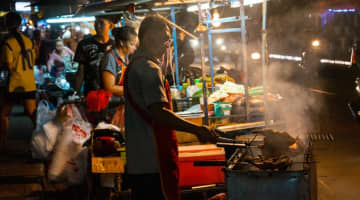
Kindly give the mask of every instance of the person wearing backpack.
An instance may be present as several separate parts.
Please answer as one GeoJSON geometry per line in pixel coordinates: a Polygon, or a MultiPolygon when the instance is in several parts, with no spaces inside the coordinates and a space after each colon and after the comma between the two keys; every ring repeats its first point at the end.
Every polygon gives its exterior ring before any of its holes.
{"type": "Polygon", "coordinates": [[[9,126],[9,116],[14,104],[24,104],[26,113],[31,119],[35,127],[36,119],[36,102],[35,98],[36,94],[36,87],[34,73],[34,68],[36,56],[34,45],[30,39],[21,33],[19,29],[22,20],[19,14],[15,12],[9,12],[5,17],[5,21],[9,36],[4,42],[1,48],[1,62],[7,67],[9,71],[7,87],[7,91],[3,96],[4,102],[0,109],[0,148],[4,148],[9,126]]]}

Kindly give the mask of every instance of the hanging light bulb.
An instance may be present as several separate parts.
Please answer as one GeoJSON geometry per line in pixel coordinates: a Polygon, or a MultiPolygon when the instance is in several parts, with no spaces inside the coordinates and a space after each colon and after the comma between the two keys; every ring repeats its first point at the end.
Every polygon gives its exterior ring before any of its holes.
{"type": "MultiPolygon", "coordinates": [[[[217,20],[220,19],[220,15],[218,11],[216,9],[213,14],[213,20],[217,20]]],[[[213,23],[211,24],[215,27],[218,27],[222,24],[219,22],[215,22],[217,23],[213,23]]]]}

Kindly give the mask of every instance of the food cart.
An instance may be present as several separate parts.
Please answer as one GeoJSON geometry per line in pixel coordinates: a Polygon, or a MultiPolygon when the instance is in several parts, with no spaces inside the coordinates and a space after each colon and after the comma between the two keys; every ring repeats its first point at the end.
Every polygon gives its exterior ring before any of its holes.
{"type": "MultiPolygon", "coordinates": [[[[266,20],[267,4],[266,0],[262,1],[263,5],[262,22],[262,74],[263,82],[262,86],[249,88],[247,62],[246,18],[243,0],[235,1],[230,1],[211,2],[205,1],[168,1],[162,2],[136,1],[135,6],[140,9],[134,11],[133,14],[153,11],[163,13],[170,13],[170,19],[163,17],[173,27],[175,84],[173,96],[178,95],[180,88],[187,89],[180,84],[178,64],[176,31],[181,31],[193,38],[199,39],[202,76],[194,85],[187,87],[198,89],[192,93],[198,92],[199,96],[189,95],[185,98],[174,98],[177,106],[182,108],[178,114],[198,124],[204,124],[214,126],[224,125],[217,128],[224,140],[216,145],[196,145],[196,137],[186,133],[178,132],[180,159],[180,183],[186,191],[193,191],[199,185],[210,185],[209,187],[218,186],[225,183],[228,194],[228,199],[248,198],[252,193],[259,193],[258,197],[264,197],[275,190],[281,192],[283,185],[287,185],[288,181],[295,183],[289,186],[291,195],[283,198],[292,197],[300,198],[299,195],[307,199],[314,199],[310,184],[313,177],[308,176],[315,168],[309,167],[313,162],[307,145],[295,160],[288,157],[292,162],[299,162],[301,167],[292,166],[289,162],[284,171],[278,167],[272,168],[262,168],[266,160],[261,160],[262,164],[253,164],[243,156],[255,146],[240,136],[252,134],[252,131],[261,128],[279,128],[278,123],[274,122],[274,116],[270,117],[268,107],[274,102],[278,103],[282,97],[278,95],[269,95],[267,88],[266,74],[267,70],[266,33],[266,20]],[[236,32],[241,33],[242,60],[244,79],[244,85],[236,84],[230,81],[224,81],[217,91],[213,68],[212,35],[219,33],[229,33],[236,32]],[[191,5],[197,7],[199,18],[198,37],[176,25],[175,16],[177,10],[184,9],[191,5]],[[215,7],[227,5],[238,2],[240,12],[239,16],[216,19],[211,19],[210,10],[215,7]],[[211,24],[218,22],[223,23],[240,21],[240,28],[219,29],[213,30],[211,24]],[[210,79],[206,78],[207,68],[205,64],[205,33],[208,33],[210,72],[210,79]],[[260,173],[267,174],[265,179],[258,179],[260,173]],[[203,12],[202,5],[207,5],[206,12],[206,18],[203,12]],[[237,105],[239,112],[234,115],[233,110],[237,105]],[[194,103],[198,105],[187,110],[185,109],[194,103]],[[273,178],[272,174],[280,174],[279,178],[273,178]],[[269,184],[271,187],[260,191],[259,187],[266,188],[269,184]],[[249,176],[250,172],[254,172],[255,176],[249,176]],[[295,173],[297,180],[293,179],[295,173]],[[197,166],[191,165],[195,162],[197,166]],[[225,167],[224,173],[221,169],[225,167]],[[255,166],[249,168],[251,164],[255,166]],[[213,93],[208,96],[209,92],[213,93]]],[[[115,11],[105,11],[109,14],[126,14],[130,2],[113,1],[105,4],[111,5],[115,11]]],[[[92,13],[97,5],[87,7],[92,13]]],[[[262,140],[256,142],[262,143],[266,137],[271,138],[272,136],[263,136],[262,140]]],[[[274,166],[276,162],[271,162],[269,166],[274,166]]],[[[253,157],[260,157],[260,152],[253,157]]]]}

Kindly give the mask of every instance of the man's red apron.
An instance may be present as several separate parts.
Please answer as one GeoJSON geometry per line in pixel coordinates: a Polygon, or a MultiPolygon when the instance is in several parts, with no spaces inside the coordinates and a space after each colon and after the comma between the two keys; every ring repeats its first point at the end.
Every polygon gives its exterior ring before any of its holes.
{"type": "MultiPolygon", "coordinates": [[[[152,126],[156,145],[159,165],[162,189],[164,195],[167,200],[180,200],[179,178],[178,159],[178,145],[176,137],[175,131],[167,128],[153,120],[151,116],[137,104],[131,95],[128,89],[128,73],[132,67],[129,66],[125,74],[124,85],[124,89],[125,97],[129,102],[130,104],[135,110],[146,122],[152,126]]],[[[172,110],[172,102],[169,83],[166,80],[165,84],[168,103],[165,107],[172,110]]]]}

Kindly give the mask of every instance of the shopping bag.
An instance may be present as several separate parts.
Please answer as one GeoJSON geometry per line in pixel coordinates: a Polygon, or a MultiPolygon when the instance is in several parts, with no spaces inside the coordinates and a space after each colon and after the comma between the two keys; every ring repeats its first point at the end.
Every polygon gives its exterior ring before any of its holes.
{"type": "Polygon", "coordinates": [[[87,165],[88,153],[88,149],[86,148],[82,148],[81,152],[76,156],[69,159],[66,163],[64,170],[62,174],[68,184],[72,185],[81,184],[85,179],[87,175],[87,165]]]}
{"type": "Polygon", "coordinates": [[[30,143],[32,155],[33,158],[42,160],[46,160],[53,150],[55,146],[57,139],[58,136],[61,131],[61,128],[52,121],[49,121],[49,122],[43,125],[43,127],[34,130],[32,136],[31,143],[30,143]]]}
{"type": "Polygon", "coordinates": [[[55,107],[50,104],[47,100],[43,99],[41,100],[40,100],[37,106],[36,127],[36,129],[38,129],[42,128],[43,125],[51,120],[53,120],[56,114],[56,109],[54,109],[55,107]]]}
{"type": "Polygon", "coordinates": [[[84,120],[79,109],[74,105],[67,105],[67,111],[68,119],[63,125],[63,130],[58,139],[58,142],[55,149],[53,158],[50,164],[48,174],[50,180],[66,181],[69,184],[77,184],[81,183],[86,175],[87,171],[87,165],[86,167],[87,159],[87,148],[83,147],[83,144],[90,138],[92,129],[91,124],[84,120]]]}
{"type": "Polygon", "coordinates": [[[56,111],[51,109],[50,104],[46,100],[42,100],[38,103],[37,112],[37,122],[36,129],[33,131],[30,146],[33,158],[38,159],[44,160],[48,158],[49,154],[52,152],[57,140],[57,138],[61,128],[52,121],[55,117],[56,111]]]}

